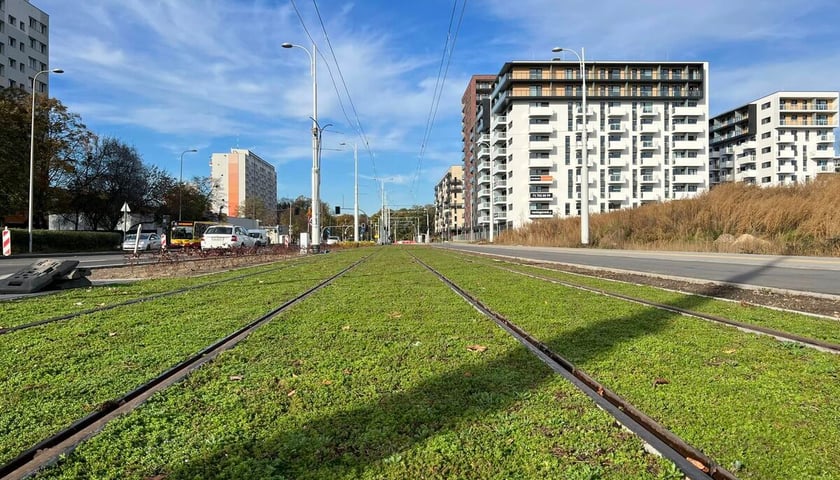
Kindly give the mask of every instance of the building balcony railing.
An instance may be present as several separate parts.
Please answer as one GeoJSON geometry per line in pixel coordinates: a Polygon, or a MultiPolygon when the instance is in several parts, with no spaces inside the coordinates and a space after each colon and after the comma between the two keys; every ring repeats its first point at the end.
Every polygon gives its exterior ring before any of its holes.
{"type": "Polygon", "coordinates": [[[549,192],[530,192],[529,194],[529,198],[534,199],[552,199],[553,197],[553,193],[549,192]]]}
{"type": "Polygon", "coordinates": [[[529,214],[530,217],[549,217],[553,216],[553,210],[551,209],[530,209],[529,214]]]}

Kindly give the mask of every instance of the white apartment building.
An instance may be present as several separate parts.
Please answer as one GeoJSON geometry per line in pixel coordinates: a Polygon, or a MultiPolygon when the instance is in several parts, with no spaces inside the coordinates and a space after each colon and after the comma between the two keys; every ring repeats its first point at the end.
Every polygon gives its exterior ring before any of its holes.
{"type": "Polygon", "coordinates": [[[834,172],[837,167],[834,130],[838,127],[838,92],[801,92],[784,91],[771,94],[737,108],[716,116],[709,121],[710,136],[710,185],[736,181],[767,186],[783,185],[809,181],[821,173],[834,172]]]}
{"type": "MultiPolygon", "coordinates": [[[[49,16],[26,0],[0,0],[0,88],[9,87],[23,88],[31,93],[33,78],[36,73],[49,69],[49,16]]],[[[37,77],[36,92],[48,94],[49,74],[42,74],[37,77]]]]}
{"type": "Polygon", "coordinates": [[[435,187],[435,231],[448,238],[464,230],[464,183],[463,179],[464,171],[462,166],[456,165],[450,167],[435,187]]]}
{"type": "Polygon", "coordinates": [[[254,153],[246,149],[233,149],[228,153],[212,153],[210,162],[211,170],[211,179],[216,187],[213,204],[214,211],[222,211],[232,217],[246,217],[248,212],[241,212],[240,208],[248,198],[255,198],[261,200],[267,209],[273,212],[276,208],[277,200],[277,180],[274,166],[264,160],[254,153]]]}
{"type": "Polygon", "coordinates": [[[477,204],[479,225],[488,225],[492,218],[494,229],[516,228],[535,219],[578,216],[583,204],[592,213],[635,207],[646,203],[691,197],[708,189],[708,62],[586,62],[587,110],[584,121],[580,64],[576,61],[514,61],[504,65],[494,84],[489,132],[479,134],[473,148],[478,151],[477,204]],[[589,198],[581,199],[584,127],[587,131],[589,198]]]}

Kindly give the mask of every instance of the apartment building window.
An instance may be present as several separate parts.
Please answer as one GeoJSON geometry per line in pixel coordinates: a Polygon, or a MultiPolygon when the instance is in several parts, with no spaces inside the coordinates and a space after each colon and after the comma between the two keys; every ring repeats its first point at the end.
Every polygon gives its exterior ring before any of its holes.
{"type": "Polygon", "coordinates": [[[827,116],[824,114],[817,114],[816,119],[816,125],[828,125],[827,116]]]}
{"type": "Polygon", "coordinates": [[[762,125],[767,124],[771,122],[771,117],[764,117],[763,119],[762,117],[761,123],[762,125]]]}
{"type": "Polygon", "coordinates": [[[1,41],[0,43],[0,54],[3,54],[4,52],[4,45],[1,41]]]}
{"type": "Polygon", "coordinates": [[[649,80],[653,78],[652,71],[652,69],[648,68],[643,68],[645,69],[641,69],[641,79],[645,80],[649,80]]]}
{"type": "Polygon", "coordinates": [[[536,85],[531,85],[529,88],[529,95],[532,96],[542,96],[542,86],[536,85]]]}
{"type": "Polygon", "coordinates": [[[764,132],[766,133],[762,133],[761,138],[764,139],[770,138],[772,136],[772,132],[764,132]]]}
{"type": "Polygon", "coordinates": [[[17,61],[13,58],[9,58],[9,64],[10,68],[16,68],[17,64],[17,61]]]}
{"type": "Polygon", "coordinates": [[[761,164],[761,168],[769,168],[771,167],[771,163],[770,161],[766,161],[761,164]]]}
{"type": "Polygon", "coordinates": [[[12,26],[16,25],[16,19],[14,16],[10,15],[8,15],[8,21],[12,26]]]}
{"type": "Polygon", "coordinates": [[[621,86],[619,85],[611,85],[607,88],[609,88],[609,93],[607,93],[611,96],[620,96],[621,94],[621,86]]]}
{"type": "Polygon", "coordinates": [[[610,80],[617,80],[621,78],[620,69],[616,68],[612,68],[614,69],[610,69],[609,76],[610,80]]]}
{"type": "Polygon", "coordinates": [[[653,87],[650,85],[642,85],[640,88],[639,92],[640,96],[646,97],[651,96],[652,96],[653,92],[653,87]]]}
{"type": "Polygon", "coordinates": [[[538,124],[540,125],[549,124],[549,119],[545,118],[531,118],[529,121],[530,124],[534,124],[534,125],[538,124]]]}
{"type": "Polygon", "coordinates": [[[530,135],[529,138],[530,141],[541,141],[539,142],[545,141],[549,141],[550,138],[549,135],[530,135]]]}
{"type": "Polygon", "coordinates": [[[772,177],[770,176],[765,176],[767,177],[762,177],[761,180],[762,183],[770,183],[772,177]]]}
{"type": "Polygon", "coordinates": [[[620,131],[621,129],[621,123],[620,119],[609,119],[609,130],[612,131],[620,131]]]}
{"type": "Polygon", "coordinates": [[[770,153],[772,151],[772,147],[763,147],[761,151],[762,154],[770,153]]]}
{"type": "Polygon", "coordinates": [[[529,79],[542,79],[542,69],[540,68],[531,68],[529,72],[529,79]]]}
{"type": "Polygon", "coordinates": [[[529,152],[529,158],[534,159],[548,159],[549,157],[549,152],[539,151],[531,151],[533,152],[529,152]]]}
{"type": "Polygon", "coordinates": [[[619,151],[610,151],[608,154],[609,158],[612,159],[617,159],[621,158],[621,152],[619,151]]]}
{"type": "Polygon", "coordinates": [[[816,101],[816,109],[819,110],[827,110],[828,106],[827,104],[827,100],[823,99],[819,99],[817,100],[816,101]]]}
{"type": "Polygon", "coordinates": [[[771,102],[766,102],[761,105],[761,109],[764,110],[769,109],[771,105],[771,102]]]}
{"type": "Polygon", "coordinates": [[[1,64],[0,65],[0,76],[5,76],[4,71],[5,66],[1,64]]]}
{"type": "Polygon", "coordinates": [[[682,70],[680,69],[673,69],[671,78],[677,80],[683,79],[682,78],[682,70]]]}

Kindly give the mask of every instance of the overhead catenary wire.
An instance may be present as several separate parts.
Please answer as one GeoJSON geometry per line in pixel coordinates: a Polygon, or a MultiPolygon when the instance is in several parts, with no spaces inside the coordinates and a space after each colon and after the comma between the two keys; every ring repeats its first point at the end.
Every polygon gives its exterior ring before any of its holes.
{"type": "MultiPolygon", "coordinates": [[[[375,156],[371,150],[369,142],[362,126],[356,109],[349,92],[338,62],[315,0],[312,0],[329,49],[332,55],[346,93],[347,97],[357,121],[353,122],[348,114],[346,109],[329,61],[324,55],[322,49],[318,48],[318,54],[324,62],[329,76],[340,105],[341,110],[348,125],[351,126],[362,139],[362,144],[369,156],[372,166],[374,174],[374,178],[378,178],[378,175],[375,162],[375,156]]],[[[318,45],[313,36],[307,27],[302,15],[296,4],[295,0],[289,0],[307,37],[314,44],[318,45]]]]}
{"type": "Polygon", "coordinates": [[[449,27],[447,33],[447,37],[444,43],[439,69],[429,113],[423,137],[417,162],[417,167],[411,183],[411,189],[412,196],[414,196],[417,182],[422,169],[422,165],[429,139],[430,139],[443,91],[449,68],[466,8],[467,0],[463,1],[457,24],[454,33],[452,27],[457,6],[458,0],[455,0],[450,17],[449,27]]]}

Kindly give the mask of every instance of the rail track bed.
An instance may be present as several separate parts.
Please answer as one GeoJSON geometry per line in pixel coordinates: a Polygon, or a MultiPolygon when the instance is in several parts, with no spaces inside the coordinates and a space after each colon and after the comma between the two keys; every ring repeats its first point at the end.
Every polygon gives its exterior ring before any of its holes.
{"type": "MultiPolygon", "coordinates": [[[[388,248],[308,257],[247,276],[230,272],[231,281],[201,280],[193,290],[4,334],[0,368],[14,373],[0,383],[0,429],[11,433],[0,440],[1,477],[39,469],[38,478],[638,478],[840,478],[840,407],[839,356],[591,290],[583,290],[534,273],[429,248],[388,248]],[[51,465],[24,464],[37,457],[48,464],[58,451],[66,454],[51,465]],[[667,458],[646,453],[651,446],[667,458]],[[237,312],[228,320],[218,311],[237,312]],[[80,444],[72,436],[91,437],[80,444]]],[[[762,324],[765,310],[731,304],[750,313],[752,323],[762,324]]],[[[682,299],[695,310],[712,309],[713,300],[682,299]]]]}

